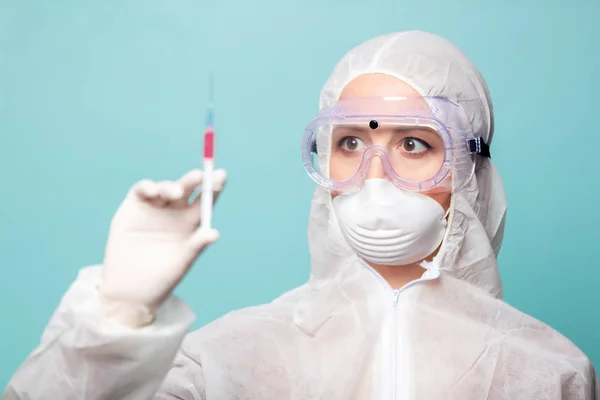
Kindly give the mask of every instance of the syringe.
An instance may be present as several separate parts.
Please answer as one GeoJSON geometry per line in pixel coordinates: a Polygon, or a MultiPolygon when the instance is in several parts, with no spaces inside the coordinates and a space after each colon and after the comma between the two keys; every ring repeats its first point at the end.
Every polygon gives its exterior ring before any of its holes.
{"type": "Polygon", "coordinates": [[[201,229],[211,229],[213,198],[213,181],[214,159],[214,147],[215,143],[214,122],[213,84],[213,77],[211,73],[209,83],[210,87],[209,102],[206,119],[206,126],[204,134],[203,167],[204,172],[201,190],[201,229]]]}

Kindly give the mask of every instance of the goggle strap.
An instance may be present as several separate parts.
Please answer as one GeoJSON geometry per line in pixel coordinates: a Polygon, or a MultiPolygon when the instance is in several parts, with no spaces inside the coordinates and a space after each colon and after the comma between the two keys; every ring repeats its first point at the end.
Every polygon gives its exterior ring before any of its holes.
{"type": "Polygon", "coordinates": [[[487,158],[491,158],[490,150],[489,146],[482,137],[477,137],[471,138],[466,139],[467,147],[469,154],[478,154],[482,156],[487,158]]]}

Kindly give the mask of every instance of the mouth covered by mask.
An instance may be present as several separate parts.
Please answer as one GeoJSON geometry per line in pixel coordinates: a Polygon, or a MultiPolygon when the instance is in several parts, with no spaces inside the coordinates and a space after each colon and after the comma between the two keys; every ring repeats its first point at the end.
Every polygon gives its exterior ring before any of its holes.
{"type": "Polygon", "coordinates": [[[433,253],[441,244],[446,230],[446,214],[440,204],[421,192],[428,190],[450,191],[465,184],[473,174],[476,154],[489,155],[485,141],[472,135],[467,117],[459,106],[446,99],[437,97],[416,97],[412,98],[378,98],[341,100],[326,108],[308,125],[304,137],[304,165],[311,178],[324,187],[340,194],[333,200],[333,208],[343,235],[350,247],[364,260],[383,265],[408,265],[422,260],[433,253]],[[381,160],[386,179],[367,179],[367,173],[375,157],[381,160]]]}
{"type": "Polygon", "coordinates": [[[364,260],[381,265],[408,265],[424,259],[435,251],[442,242],[446,227],[445,212],[438,202],[425,195],[400,189],[386,179],[367,179],[361,191],[350,194],[342,194],[333,199],[333,207],[343,235],[352,249],[364,260]]]}

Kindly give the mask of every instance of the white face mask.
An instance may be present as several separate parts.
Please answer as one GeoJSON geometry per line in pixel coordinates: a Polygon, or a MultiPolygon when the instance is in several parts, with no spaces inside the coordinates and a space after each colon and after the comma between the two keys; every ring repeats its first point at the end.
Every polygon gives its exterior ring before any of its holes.
{"type": "Polygon", "coordinates": [[[446,226],[446,214],[440,204],[426,195],[402,190],[386,179],[367,179],[359,193],[340,195],[333,199],[333,207],[342,232],[348,243],[360,257],[375,264],[388,265],[408,265],[424,259],[436,250],[444,238],[446,226]]]}

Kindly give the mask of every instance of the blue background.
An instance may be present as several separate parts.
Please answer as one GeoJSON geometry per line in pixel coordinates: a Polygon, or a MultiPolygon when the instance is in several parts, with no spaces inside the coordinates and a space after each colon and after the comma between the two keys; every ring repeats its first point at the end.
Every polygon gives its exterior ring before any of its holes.
{"type": "Polygon", "coordinates": [[[217,164],[229,170],[229,184],[215,211],[215,223],[222,233],[221,241],[205,253],[177,291],[198,313],[196,328],[230,310],[267,301],[307,279],[309,270],[306,227],[313,185],[302,168],[299,146],[304,125],[317,112],[319,91],[336,61],[350,48],[373,36],[398,30],[421,29],[444,36],[462,48],[480,68],[491,89],[496,111],[496,137],[493,146],[493,158],[505,181],[509,202],[509,216],[500,263],[507,301],[562,331],[600,365],[600,304],[598,247],[600,219],[600,194],[597,171],[600,143],[597,126],[600,60],[598,49],[600,2],[592,0],[504,2],[448,1],[262,0],[223,0],[213,3],[187,0],[19,1],[0,1],[0,316],[0,387],[4,387],[13,372],[38,342],[45,324],[80,267],[101,262],[109,221],[130,185],[141,178],[172,179],[191,168],[199,166],[209,70],[216,71],[217,164]]]}

